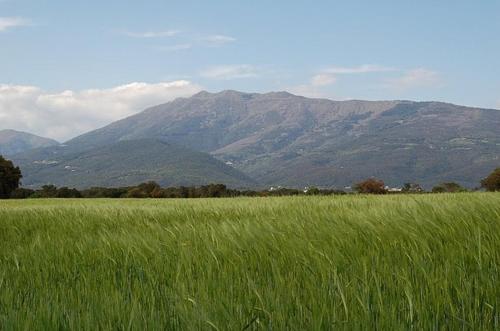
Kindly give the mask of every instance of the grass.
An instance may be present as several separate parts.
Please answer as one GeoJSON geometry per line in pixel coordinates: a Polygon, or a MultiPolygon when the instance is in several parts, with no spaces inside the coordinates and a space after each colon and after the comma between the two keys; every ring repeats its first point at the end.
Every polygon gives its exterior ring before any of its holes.
{"type": "Polygon", "coordinates": [[[474,193],[467,194],[209,199],[189,200],[33,200],[0,202],[0,330],[75,329],[97,330],[102,329],[133,330],[156,329],[207,330],[284,330],[377,329],[381,330],[464,329],[498,330],[500,326],[500,194],[474,193]]]}

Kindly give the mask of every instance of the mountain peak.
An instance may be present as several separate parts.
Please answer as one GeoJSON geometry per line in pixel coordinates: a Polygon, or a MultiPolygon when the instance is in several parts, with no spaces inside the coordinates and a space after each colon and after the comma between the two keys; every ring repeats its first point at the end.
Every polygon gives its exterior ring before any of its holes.
{"type": "Polygon", "coordinates": [[[213,94],[205,90],[203,90],[193,95],[192,98],[205,98],[210,96],[213,95],[213,94]]]}

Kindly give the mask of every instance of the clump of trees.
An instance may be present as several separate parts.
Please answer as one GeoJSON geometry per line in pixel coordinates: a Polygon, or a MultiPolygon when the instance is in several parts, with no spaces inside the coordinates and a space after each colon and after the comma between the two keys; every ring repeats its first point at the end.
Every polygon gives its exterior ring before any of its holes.
{"type": "Polygon", "coordinates": [[[445,182],[433,187],[432,189],[432,193],[455,193],[464,192],[468,191],[465,188],[458,184],[454,182],[445,182]]]}
{"type": "Polygon", "coordinates": [[[5,199],[10,197],[12,192],[19,187],[20,180],[22,177],[19,167],[15,167],[11,161],[4,158],[0,154],[0,199],[5,199]]]}
{"type": "Polygon", "coordinates": [[[372,178],[365,180],[358,183],[354,186],[354,188],[358,193],[367,194],[386,194],[387,192],[385,185],[383,181],[375,178],[372,178]]]}
{"type": "Polygon", "coordinates": [[[500,168],[497,168],[487,177],[481,181],[481,186],[488,191],[494,192],[495,191],[500,191],[500,168]]]}

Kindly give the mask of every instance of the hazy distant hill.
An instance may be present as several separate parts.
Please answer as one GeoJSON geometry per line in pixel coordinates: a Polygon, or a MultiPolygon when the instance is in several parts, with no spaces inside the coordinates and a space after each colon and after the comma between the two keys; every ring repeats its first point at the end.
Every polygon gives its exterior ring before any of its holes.
{"type": "Polygon", "coordinates": [[[11,155],[22,152],[32,149],[42,147],[54,146],[59,144],[57,141],[50,139],[37,136],[29,133],[12,130],[0,130],[0,155],[11,155]]]}
{"type": "Polygon", "coordinates": [[[264,184],[342,186],[370,176],[380,177],[392,185],[399,185],[407,181],[417,181],[427,186],[443,181],[454,180],[470,187],[478,185],[479,180],[500,163],[500,110],[472,108],[437,102],[383,101],[335,101],[300,97],[285,92],[258,94],[225,91],[217,94],[202,92],[190,98],[183,98],[148,109],[141,113],[78,137],[66,143],[73,148],[85,149],[113,142],[135,139],[153,138],[211,153],[222,160],[230,162],[237,168],[264,184]]]}
{"type": "Polygon", "coordinates": [[[208,154],[194,151],[152,139],[125,141],[98,147],[84,151],[80,151],[64,145],[36,150],[14,156],[14,161],[19,164],[23,173],[23,185],[37,187],[47,184],[83,188],[94,186],[127,186],[153,180],[165,186],[198,185],[213,183],[224,183],[233,187],[247,187],[255,184],[252,180],[237,170],[212,157],[208,154]]]}

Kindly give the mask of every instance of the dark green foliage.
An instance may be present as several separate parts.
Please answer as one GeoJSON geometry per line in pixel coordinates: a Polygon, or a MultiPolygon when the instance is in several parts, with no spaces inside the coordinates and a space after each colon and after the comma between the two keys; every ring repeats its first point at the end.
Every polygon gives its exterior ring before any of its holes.
{"type": "Polygon", "coordinates": [[[56,194],[56,198],[81,198],[82,196],[80,192],[77,189],[73,188],[71,189],[67,187],[63,187],[58,189],[56,194]]]}
{"type": "Polygon", "coordinates": [[[58,188],[54,185],[45,185],[40,189],[35,191],[35,192],[32,197],[35,198],[54,198],[57,196],[58,188]]]}
{"type": "Polygon", "coordinates": [[[432,188],[432,193],[451,193],[466,192],[467,190],[457,183],[453,182],[448,182],[446,183],[442,183],[432,188]]]}
{"type": "Polygon", "coordinates": [[[0,199],[4,199],[9,198],[12,192],[19,187],[19,183],[22,176],[21,172],[19,167],[15,167],[11,160],[6,160],[1,154],[0,156],[0,199]]]}
{"type": "Polygon", "coordinates": [[[111,188],[97,187],[93,187],[93,188],[82,190],[81,193],[84,198],[120,198],[125,196],[128,192],[128,188],[111,188]]]}
{"type": "Polygon", "coordinates": [[[33,191],[29,198],[81,198],[82,196],[81,192],[74,188],[63,187],[59,188],[53,185],[44,185],[41,189],[33,191]]]}
{"type": "Polygon", "coordinates": [[[33,196],[35,192],[35,190],[24,188],[18,188],[11,192],[10,197],[12,199],[24,199],[29,198],[33,196]]]}
{"type": "Polygon", "coordinates": [[[481,181],[481,186],[487,190],[488,191],[500,191],[500,168],[497,168],[486,178],[481,181]]]}

